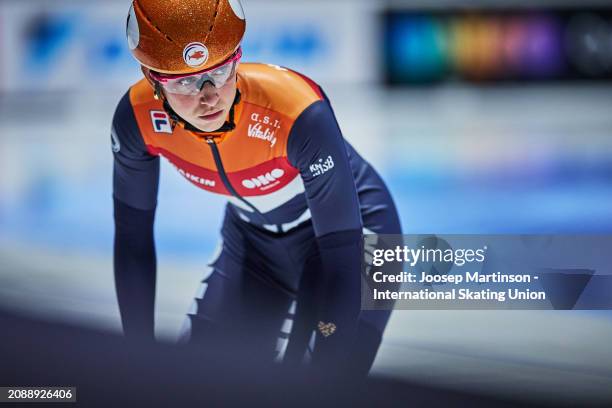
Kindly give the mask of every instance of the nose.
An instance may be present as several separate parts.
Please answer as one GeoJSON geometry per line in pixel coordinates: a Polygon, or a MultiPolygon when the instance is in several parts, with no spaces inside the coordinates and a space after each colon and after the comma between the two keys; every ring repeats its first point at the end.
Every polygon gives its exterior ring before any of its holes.
{"type": "Polygon", "coordinates": [[[208,81],[204,83],[204,84],[200,92],[200,103],[211,106],[215,106],[218,102],[220,98],[217,88],[210,82],[208,81]]]}

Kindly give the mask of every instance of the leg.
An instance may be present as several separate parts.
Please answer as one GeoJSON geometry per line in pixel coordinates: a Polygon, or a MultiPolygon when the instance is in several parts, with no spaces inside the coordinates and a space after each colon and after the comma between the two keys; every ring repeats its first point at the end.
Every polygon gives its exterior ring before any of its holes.
{"type": "Polygon", "coordinates": [[[223,229],[223,248],[219,257],[210,265],[214,271],[202,283],[202,288],[188,317],[189,329],[182,341],[215,354],[224,353],[235,354],[260,362],[270,362],[274,360],[278,338],[290,305],[293,299],[275,285],[274,280],[262,275],[260,271],[265,268],[253,266],[253,257],[260,259],[249,245],[244,233],[241,229],[245,227],[226,213],[223,229]]]}

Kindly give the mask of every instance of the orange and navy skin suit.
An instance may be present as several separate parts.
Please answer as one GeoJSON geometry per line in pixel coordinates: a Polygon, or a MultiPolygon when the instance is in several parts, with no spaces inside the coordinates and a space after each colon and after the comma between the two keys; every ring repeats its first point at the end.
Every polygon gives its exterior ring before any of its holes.
{"type": "Polygon", "coordinates": [[[245,63],[240,65],[237,74],[237,88],[240,96],[234,106],[235,129],[226,132],[208,133],[187,131],[183,126],[174,126],[161,101],[155,99],[151,86],[144,79],[132,86],[119,103],[113,120],[112,143],[114,156],[115,246],[115,273],[120,309],[125,332],[152,335],[155,280],[155,254],[152,228],[157,200],[160,156],[165,158],[188,180],[200,189],[226,196],[228,200],[221,236],[223,244],[221,254],[211,265],[214,272],[204,281],[207,293],[196,299],[197,311],[188,315],[187,339],[205,343],[215,330],[236,335],[242,325],[226,323],[251,313],[250,319],[260,323],[248,333],[261,340],[249,342],[263,349],[276,341],[263,332],[267,330],[277,336],[291,302],[295,299],[294,325],[286,356],[303,354],[305,333],[317,332],[312,363],[355,360],[355,355],[363,355],[362,370],[367,370],[373,360],[389,315],[386,311],[360,311],[361,241],[364,229],[377,233],[401,234],[398,216],[392,199],[382,179],[342,136],[329,101],[319,86],[303,75],[278,66],[245,63]],[[241,311],[235,304],[248,285],[253,304],[241,299],[241,311]],[[258,282],[245,283],[245,276],[259,276],[258,282]],[[271,300],[278,293],[276,307],[271,300]],[[320,322],[326,330],[316,330],[320,322]]]}

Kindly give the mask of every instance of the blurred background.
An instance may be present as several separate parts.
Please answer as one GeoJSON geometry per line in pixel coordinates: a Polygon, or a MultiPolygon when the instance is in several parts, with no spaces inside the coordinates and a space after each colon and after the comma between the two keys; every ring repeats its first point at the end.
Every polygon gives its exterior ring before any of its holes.
{"type": "MultiPolygon", "coordinates": [[[[380,171],[394,195],[405,233],[611,233],[612,227],[612,10],[604,0],[490,1],[438,0],[421,1],[331,0],[290,1],[242,0],[248,21],[244,47],[244,61],[274,63],[300,71],[322,85],[331,99],[345,137],[380,171]]],[[[112,217],[110,123],[117,101],[142,76],[125,43],[125,25],[129,0],[5,0],[0,2],[0,304],[20,312],[116,331],[120,330],[112,272],[113,221],[112,217]]],[[[417,311],[396,311],[391,319],[373,373],[441,386],[564,403],[611,401],[612,395],[612,314],[608,311],[417,311]]],[[[156,225],[158,264],[157,337],[174,340],[216,245],[224,200],[194,188],[169,166],[163,166],[156,225]]]]}

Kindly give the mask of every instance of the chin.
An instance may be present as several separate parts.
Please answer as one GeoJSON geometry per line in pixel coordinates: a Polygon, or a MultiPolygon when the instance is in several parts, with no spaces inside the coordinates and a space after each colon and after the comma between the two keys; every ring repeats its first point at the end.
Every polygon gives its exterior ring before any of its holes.
{"type": "Polygon", "coordinates": [[[217,130],[222,127],[225,121],[225,118],[221,119],[223,120],[218,120],[214,122],[200,121],[197,122],[195,127],[205,132],[213,132],[217,130]]]}

